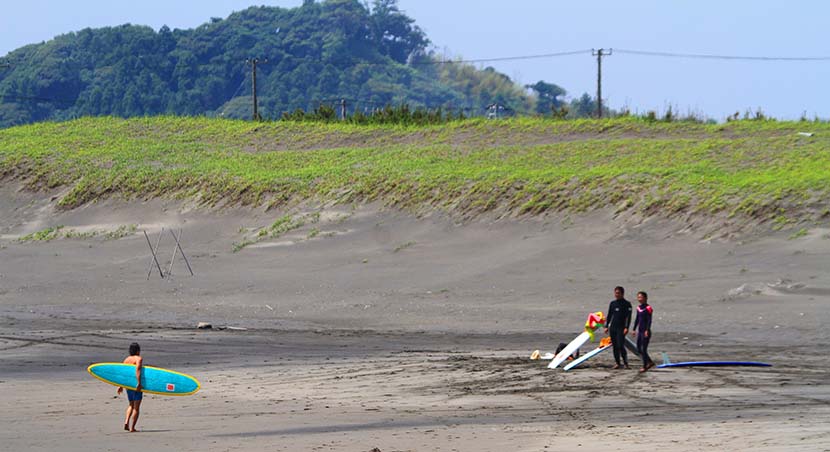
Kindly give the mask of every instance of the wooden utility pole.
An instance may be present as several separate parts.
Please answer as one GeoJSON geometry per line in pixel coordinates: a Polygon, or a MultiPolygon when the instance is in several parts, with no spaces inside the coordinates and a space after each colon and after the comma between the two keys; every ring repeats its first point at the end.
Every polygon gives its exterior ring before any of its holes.
{"type": "Polygon", "coordinates": [[[602,63],[602,57],[612,55],[612,49],[605,50],[601,48],[597,50],[592,49],[592,55],[597,57],[597,117],[602,119],[602,93],[601,89],[602,83],[601,67],[602,63]]]}
{"type": "Polygon", "coordinates": [[[267,63],[267,59],[260,60],[259,58],[251,58],[245,61],[252,66],[252,91],[253,107],[252,120],[256,121],[260,119],[260,116],[258,112],[257,93],[257,82],[256,73],[257,65],[267,63]]]}

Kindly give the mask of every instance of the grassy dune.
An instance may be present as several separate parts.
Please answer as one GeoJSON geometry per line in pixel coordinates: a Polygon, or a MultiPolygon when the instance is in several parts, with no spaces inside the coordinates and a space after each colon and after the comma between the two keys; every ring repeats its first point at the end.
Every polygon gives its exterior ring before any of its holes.
{"type": "Polygon", "coordinates": [[[59,203],[69,209],[110,195],[126,198],[187,198],[210,206],[220,202],[277,206],[308,199],[342,202],[377,201],[407,209],[440,209],[455,215],[472,216],[491,211],[520,214],[538,214],[550,211],[579,212],[609,207],[619,211],[667,217],[705,216],[739,222],[768,223],[775,228],[830,219],[830,124],[806,122],[742,121],[714,125],[648,122],[637,118],[571,121],[520,119],[499,121],[471,120],[429,127],[363,126],[310,123],[263,123],[201,118],[155,117],[138,119],[86,118],[64,123],[43,123],[0,130],[0,173],[4,181],[18,179],[33,189],[70,187],[59,203]],[[815,133],[810,138],[797,132],[815,133]]]}

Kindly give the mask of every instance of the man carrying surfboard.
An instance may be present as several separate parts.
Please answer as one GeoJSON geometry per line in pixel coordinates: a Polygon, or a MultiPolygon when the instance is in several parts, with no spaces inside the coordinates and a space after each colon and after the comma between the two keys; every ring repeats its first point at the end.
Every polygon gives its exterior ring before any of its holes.
{"type": "MultiPolygon", "coordinates": [[[[136,432],[136,425],[139,417],[140,407],[143,396],[141,382],[141,371],[143,359],[140,355],[140,347],[138,343],[132,343],[129,348],[130,355],[123,362],[126,364],[131,364],[136,366],[136,390],[126,389],[129,404],[126,410],[126,417],[123,429],[131,432],[136,432]],[[132,424],[130,427],[130,420],[132,417],[132,424]]],[[[123,392],[124,388],[119,386],[117,393],[119,395],[123,392]]]]}
{"type": "Polygon", "coordinates": [[[627,370],[630,368],[627,361],[627,354],[625,346],[625,338],[627,334],[631,319],[632,307],[631,303],[624,298],[624,288],[618,285],[614,290],[615,299],[610,303],[604,331],[611,336],[614,357],[616,364],[612,369],[619,369],[624,366],[627,370]],[[622,365],[619,359],[622,358],[622,365]]]}

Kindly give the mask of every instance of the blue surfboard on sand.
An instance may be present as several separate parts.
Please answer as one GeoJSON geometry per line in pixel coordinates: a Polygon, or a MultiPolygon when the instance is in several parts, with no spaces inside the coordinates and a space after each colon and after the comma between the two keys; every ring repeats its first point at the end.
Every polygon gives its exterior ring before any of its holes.
{"type": "Polygon", "coordinates": [[[772,367],[772,365],[767,363],[757,362],[727,361],[697,361],[693,362],[689,362],[667,363],[659,365],[656,367],[658,368],[687,367],[696,367],[698,366],[707,367],[743,366],[760,367],[772,367]]]}
{"type": "MultiPolygon", "coordinates": [[[[157,394],[161,395],[182,396],[194,394],[200,389],[200,384],[197,379],[189,375],[166,369],[149,366],[142,366],[141,374],[142,392],[157,394]]],[[[136,382],[135,365],[122,363],[97,363],[89,366],[87,370],[94,377],[109,384],[133,390],[136,388],[136,382]]]]}

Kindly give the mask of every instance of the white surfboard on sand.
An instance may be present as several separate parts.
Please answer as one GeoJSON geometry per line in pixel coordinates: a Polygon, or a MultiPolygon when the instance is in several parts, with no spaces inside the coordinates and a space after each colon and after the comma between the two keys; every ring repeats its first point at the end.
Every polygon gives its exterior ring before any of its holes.
{"type": "MultiPolygon", "coordinates": [[[[604,347],[598,347],[591,351],[583,355],[575,360],[571,362],[562,369],[566,371],[578,366],[589,359],[606,350],[612,348],[611,344],[604,347]]],[[[634,354],[639,357],[640,356],[635,343],[630,339],[627,336],[625,340],[625,345],[628,350],[634,354]]]]}
{"type": "Polygon", "coordinates": [[[561,352],[556,355],[548,366],[548,368],[552,369],[556,368],[585,343],[589,341],[591,336],[588,332],[583,332],[568,344],[561,352]]]}
{"type": "Polygon", "coordinates": [[[603,347],[598,347],[591,351],[581,356],[577,359],[571,362],[564,367],[563,370],[567,371],[579,365],[585,361],[600,353],[607,349],[612,348],[611,344],[603,347]]]}

